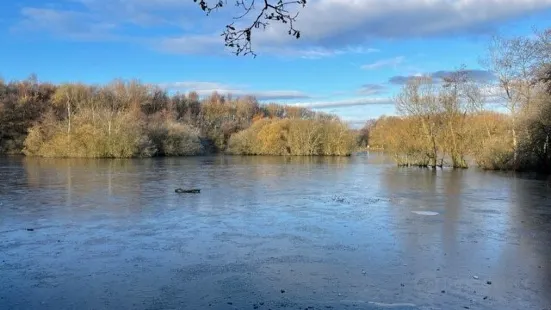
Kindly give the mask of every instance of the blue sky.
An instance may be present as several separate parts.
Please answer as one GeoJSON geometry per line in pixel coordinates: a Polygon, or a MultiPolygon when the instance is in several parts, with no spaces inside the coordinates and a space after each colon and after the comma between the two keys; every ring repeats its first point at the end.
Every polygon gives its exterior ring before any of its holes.
{"type": "MultiPolygon", "coordinates": [[[[171,90],[209,92],[215,90],[225,93],[256,95],[260,100],[309,106],[322,111],[335,113],[353,124],[360,124],[367,119],[395,113],[391,98],[401,84],[408,76],[454,70],[462,64],[473,70],[482,70],[477,62],[483,54],[487,38],[494,33],[530,35],[533,26],[539,29],[551,27],[551,0],[309,0],[306,8],[290,7],[301,12],[295,27],[302,31],[300,40],[287,36],[286,29],[274,24],[265,31],[259,30],[253,33],[253,47],[258,57],[236,56],[225,50],[221,33],[228,22],[240,12],[231,5],[207,17],[192,0],[23,0],[19,1],[3,1],[0,5],[0,76],[6,80],[23,79],[34,72],[41,81],[105,83],[117,78],[136,78],[144,82],[158,84],[171,90]]],[[[472,71],[483,77],[484,71],[472,71]]]]}

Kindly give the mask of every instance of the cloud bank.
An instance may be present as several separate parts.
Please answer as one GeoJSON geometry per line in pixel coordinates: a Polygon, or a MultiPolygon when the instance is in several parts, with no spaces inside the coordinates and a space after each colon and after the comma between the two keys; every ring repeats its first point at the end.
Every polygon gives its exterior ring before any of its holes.
{"type": "Polygon", "coordinates": [[[210,95],[214,92],[225,95],[226,94],[230,94],[234,96],[243,96],[247,95],[256,97],[259,100],[278,100],[301,99],[306,99],[311,97],[303,92],[295,90],[250,90],[246,85],[232,85],[215,82],[195,81],[183,81],[181,82],[170,82],[157,84],[162,88],[168,90],[184,92],[189,92],[193,91],[202,96],[206,96],[210,95]]]}
{"type": "MultiPolygon", "coordinates": [[[[286,27],[275,23],[264,31],[260,29],[253,34],[253,47],[261,53],[312,58],[327,57],[349,53],[366,53],[375,51],[368,43],[375,39],[398,39],[402,38],[464,36],[484,34],[493,31],[499,23],[551,9],[551,0],[403,0],[399,1],[377,0],[310,0],[305,8],[301,9],[296,26],[301,32],[301,39],[297,40],[287,35],[286,27]]],[[[230,5],[207,17],[192,0],[61,0],[55,7],[39,6],[22,8],[19,13],[19,21],[11,29],[16,31],[48,33],[61,38],[77,40],[123,40],[143,42],[151,47],[172,53],[189,54],[221,52],[224,48],[223,39],[220,34],[226,24],[239,14],[235,7],[230,5]],[[135,30],[148,30],[143,32],[135,30]]],[[[372,69],[402,61],[395,59],[365,65],[365,69],[372,69]]]]}
{"type": "MultiPolygon", "coordinates": [[[[431,77],[437,81],[441,81],[442,79],[451,75],[459,71],[450,71],[440,70],[442,71],[431,72],[421,75],[411,75],[407,76],[399,75],[391,77],[388,82],[395,85],[402,85],[407,83],[412,80],[413,80],[422,76],[426,76],[431,77]]],[[[466,75],[470,79],[476,82],[489,82],[495,79],[495,76],[492,72],[484,70],[462,70],[466,75]]]]}

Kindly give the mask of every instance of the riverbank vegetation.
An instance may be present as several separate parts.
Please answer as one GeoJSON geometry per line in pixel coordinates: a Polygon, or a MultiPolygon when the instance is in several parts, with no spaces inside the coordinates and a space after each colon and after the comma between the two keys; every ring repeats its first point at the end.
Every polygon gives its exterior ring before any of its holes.
{"type": "Polygon", "coordinates": [[[143,84],[136,81],[117,81],[101,86],[78,84],[55,85],[48,83],[40,83],[34,76],[26,80],[7,83],[0,81],[0,153],[48,157],[110,157],[114,158],[193,155],[227,151],[230,139],[232,143],[231,152],[242,154],[313,155],[349,155],[353,149],[350,129],[334,115],[315,112],[306,108],[273,104],[260,104],[255,98],[247,96],[236,98],[215,93],[203,99],[196,93],[170,95],[164,90],[156,86],[143,84]],[[301,131],[314,129],[305,134],[301,131]],[[246,142],[243,137],[251,137],[246,142]]]}
{"type": "Polygon", "coordinates": [[[488,52],[481,62],[492,76],[487,80],[477,78],[474,70],[468,70],[464,67],[444,75],[411,77],[405,82],[395,99],[398,116],[380,118],[366,125],[363,130],[369,132],[369,145],[382,148],[393,155],[398,165],[433,167],[447,165],[457,168],[467,168],[470,162],[484,169],[497,170],[531,170],[551,172],[551,152],[550,148],[551,122],[551,29],[528,37],[495,37],[489,44],[488,52]]]}
{"type": "Polygon", "coordinates": [[[0,153],[48,157],[105,157],[110,158],[194,155],[219,152],[249,155],[349,155],[356,150],[381,149],[393,155],[399,166],[409,166],[466,168],[472,165],[491,170],[530,170],[551,172],[551,29],[524,37],[495,37],[488,45],[488,51],[481,62],[487,71],[469,69],[461,67],[454,71],[433,73],[426,76],[402,77],[404,82],[395,99],[397,116],[385,116],[369,122],[361,130],[353,130],[335,116],[300,107],[259,103],[254,97],[246,96],[235,98],[214,93],[201,99],[197,93],[171,94],[157,86],[133,81],[116,80],[106,85],[88,85],[77,83],[57,85],[40,82],[34,76],[22,81],[5,82],[0,79],[0,153]]]}
{"type": "Polygon", "coordinates": [[[348,127],[343,123],[337,120],[327,119],[265,119],[255,123],[249,128],[234,135],[230,138],[229,145],[229,152],[234,154],[253,155],[333,155],[345,156],[350,155],[356,144],[356,137],[348,127]]]}

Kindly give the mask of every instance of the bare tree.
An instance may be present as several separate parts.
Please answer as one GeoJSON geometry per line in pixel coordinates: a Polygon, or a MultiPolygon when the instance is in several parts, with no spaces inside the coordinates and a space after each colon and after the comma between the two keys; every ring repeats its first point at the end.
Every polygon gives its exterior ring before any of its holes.
{"type": "Polygon", "coordinates": [[[534,74],[539,68],[540,62],[538,50],[538,46],[535,40],[525,37],[517,37],[507,38],[496,36],[489,43],[487,56],[481,62],[484,66],[495,74],[497,78],[497,85],[495,85],[498,90],[497,94],[500,98],[505,108],[509,111],[511,118],[511,134],[513,146],[513,160],[516,164],[518,156],[518,130],[519,114],[522,109],[529,107],[532,100],[532,83],[534,74]]]}
{"type": "Polygon", "coordinates": [[[547,68],[551,61],[551,28],[541,31],[535,31],[538,39],[536,43],[539,57],[540,65],[541,65],[547,68]]]}
{"type": "MultiPolygon", "coordinates": [[[[264,29],[273,21],[288,25],[288,34],[299,39],[301,34],[294,26],[298,13],[294,15],[288,9],[293,6],[305,6],[307,1],[301,0],[229,0],[235,3],[236,7],[240,8],[243,12],[241,15],[233,17],[234,21],[228,24],[222,34],[224,36],[225,46],[231,48],[236,55],[246,55],[250,54],[256,57],[256,53],[252,49],[251,45],[253,30],[261,28],[264,29]],[[252,21],[245,26],[239,27],[234,23],[238,20],[243,20],[249,16],[252,16],[252,21]]],[[[215,0],[211,1],[205,0],[194,0],[207,15],[227,5],[228,0],[215,0]]]]}
{"type": "Polygon", "coordinates": [[[54,105],[63,106],[66,108],[67,126],[67,133],[70,137],[71,131],[73,113],[78,112],[79,107],[90,97],[90,88],[83,84],[64,84],[57,89],[53,97],[53,101],[54,105]]]}
{"type": "Polygon", "coordinates": [[[439,117],[441,113],[441,107],[437,92],[436,84],[432,77],[425,76],[411,79],[402,89],[395,99],[396,104],[396,108],[399,114],[404,115],[411,116],[419,120],[425,136],[427,144],[427,156],[432,167],[436,167],[438,159],[438,151],[437,138],[439,117]]]}
{"type": "Polygon", "coordinates": [[[466,85],[468,78],[465,70],[458,70],[443,78],[443,83],[442,88],[439,93],[439,99],[442,107],[443,117],[447,131],[449,135],[449,139],[445,139],[449,146],[448,147],[454,168],[466,168],[467,166],[464,156],[463,146],[460,141],[467,112],[467,101],[465,101],[465,95],[466,85]]]}

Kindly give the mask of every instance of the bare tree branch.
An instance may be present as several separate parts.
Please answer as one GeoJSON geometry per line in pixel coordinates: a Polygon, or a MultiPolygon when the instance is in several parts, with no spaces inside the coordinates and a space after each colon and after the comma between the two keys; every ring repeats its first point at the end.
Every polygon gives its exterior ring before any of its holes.
{"type": "MultiPolygon", "coordinates": [[[[235,2],[235,6],[243,10],[243,14],[233,17],[234,21],[226,26],[224,31],[220,36],[224,36],[225,46],[231,48],[236,55],[252,55],[256,58],[256,54],[252,49],[252,30],[262,28],[263,31],[269,24],[269,22],[274,21],[288,25],[288,34],[298,39],[300,38],[300,31],[294,28],[294,23],[299,14],[293,15],[289,12],[288,8],[294,5],[298,5],[305,7],[307,0],[290,0],[286,1],[282,0],[230,0],[235,2]],[[258,14],[254,16],[252,22],[247,26],[239,28],[235,25],[235,21],[243,19],[256,10],[258,14]],[[260,10],[256,9],[255,4],[260,1],[260,10]]],[[[209,4],[207,0],[194,0],[207,15],[227,5],[227,0],[217,0],[214,5],[209,4]]]]}

